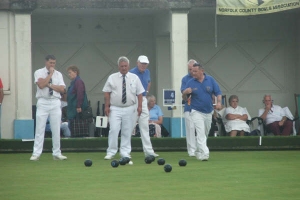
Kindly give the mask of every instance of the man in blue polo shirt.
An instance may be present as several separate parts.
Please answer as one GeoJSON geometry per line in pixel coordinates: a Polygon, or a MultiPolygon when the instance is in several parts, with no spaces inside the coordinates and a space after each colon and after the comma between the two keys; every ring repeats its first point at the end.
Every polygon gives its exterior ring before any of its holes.
{"type": "MultiPolygon", "coordinates": [[[[143,145],[143,149],[145,156],[154,155],[152,156],[158,157],[159,155],[155,153],[154,152],[150,138],[149,133],[149,122],[148,124],[149,118],[149,111],[148,111],[146,95],[147,95],[150,89],[151,83],[150,72],[147,68],[149,64],[149,61],[147,57],[148,56],[142,55],[138,57],[138,58],[136,67],[130,70],[130,72],[136,74],[139,78],[144,88],[145,92],[143,93],[142,112],[140,116],[138,118],[138,122],[141,135],[142,145],[143,145]]],[[[135,126],[135,124],[137,120],[133,120],[135,126]]]]}
{"type": "MultiPolygon", "coordinates": [[[[196,143],[195,128],[191,118],[190,115],[191,110],[190,101],[191,96],[189,96],[188,99],[185,100],[184,115],[185,119],[186,137],[187,147],[188,155],[191,156],[195,156],[196,147],[196,143]]],[[[186,89],[186,85],[189,80],[193,79],[192,72],[193,64],[198,63],[194,60],[192,59],[188,61],[188,74],[182,78],[181,89],[181,93],[186,89]]]]}
{"type": "Polygon", "coordinates": [[[209,150],[207,146],[207,138],[211,127],[212,119],[212,115],[214,110],[212,99],[214,94],[217,98],[217,103],[215,107],[217,110],[222,108],[221,104],[222,96],[219,86],[213,77],[209,76],[204,73],[204,68],[199,63],[195,63],[192,69],[192,73],[194,78],[189,81],[186,85],[186,89],[183,92],[183,97],[186,99],[189,94],[191,95],[191,111],[190,115],[194,124],[197,134],[197,139],[196,143],[197,145],[197,149],[195,153],[196,154],[196,158],[203,161],[207,161],[209,157],[209,150]]]}

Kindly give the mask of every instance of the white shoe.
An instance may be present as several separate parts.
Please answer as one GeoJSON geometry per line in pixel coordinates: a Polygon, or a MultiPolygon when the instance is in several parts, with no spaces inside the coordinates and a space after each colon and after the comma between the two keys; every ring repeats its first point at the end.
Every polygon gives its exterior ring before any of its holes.
{"type": "Polygon", "coordinates": [[[196,153],[196,158],[199,160],[204,161],[208,161],[209,157],[207,156],[201,156],[201,155],[196,153]]]}
{"type": "Polygon", "coordinates": [[[32,155],[30,158],[30,161],[38,161],[39,160],[39,156],[32,155]]]}
{"type": "Polygon", "coordinates": [[[195,157],[197,155],[193,154],[189,154],[189,157],[195,157]]]}
{"type": "Polygon", "coordinates": [[[159,155],[155,153],[151,154],[146,154],[145,152],[145,157],[150,156],[159,157],[159,155]]]}
{"type": "Polygon", "coordinates": [[[67,160],[67,157],[62,155],[58,155],[60,156],[53,156],[53,159],[56,160],[67,160]]]}
{"type": "Polygon", "coordinates": [[[103,158],[106,160],[110,160],[114,157],[111,155],[107,155],[103,158]]]}

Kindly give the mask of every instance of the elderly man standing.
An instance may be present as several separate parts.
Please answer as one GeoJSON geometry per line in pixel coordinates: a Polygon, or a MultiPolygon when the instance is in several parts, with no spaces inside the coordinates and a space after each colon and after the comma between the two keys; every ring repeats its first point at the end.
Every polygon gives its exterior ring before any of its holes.
{"type": "MultiPolygon", "coordinates": [[[[145,92],[143,92],[142,112],[140,116],[138,118],[138,122],[141,135],[142,145],[143,145],[143,149],[145,156],[154,155],[152,156],[158,157],[159,155],[155,153],[154,152],[150,138],[149,133],[149,113],[147,99],[146,97],[150,89],[151,83],[150,72],[147,68],[149,64],[148,56],[142,55],[138,57],[138,58],[136,67],[130,70],[130,72],[136,74],[139,78],[144,88],[145,92]]],[[[135,126],[136,120],[135,119],[133,126],[134,124],[135,126]]]]}
{"type": "Polygon", "coordinates": [[[288,120],[282,107],[273,104],[273,101],[271,95],[266,94],[268,95],[264,95],[263,103],[265,104],[265,108],[259,109],[259,116],[265,121],[267,129],[268,132],[272,132],[274,135],[278,135],[289,136],[292,132],[293,126],[293,122],[289,120],[288,120]]]}
{"type": "MultiPolygon", "coordinates": [[[[191,109],[190,100],[191,96],[189,94],[188,100],[187,98],[185,102],[184,113],[185,120],[186,134],[186,138],[188,155],[191,156],[195,156],[196,146],[196,142],[195,129],[194,125],[190,116],[191,109]]],[[[189,80],[193,79],[192,72],[193,64],[198,63],[194,60],[192,59],[190,60],[189,60],[187,64],[188,66],[188,74],[182,78],[181,88],[181,92],[183,92],[185,88],[186,90],[186,85],[189,80]]]]}
{"type": "Polygon", "coordinates": [[[131,158],[130,154],[131,152],[131,136],[133,129],[133,121],[136,117],[140,115],[142,111],[142,94],[144,91],[143,87],[139,79],[136,75],[129,72],[129,62],[128,58],[124,57],[120,57],[118,60],[118,64],[119,72],[110,75],[107,80],[105,84],[103,89],[105,101],[105,113],[109,118],[110,128],[108,138],[108,145],[107,154],[103,159],[109,160],[114,157],[118,150],[118,136],[121,126],[121,133],[120,156],[123,157],[127,157],[131,158]]]}
{"type": "Polygon", "coordinates": [[[217,83],[214,78],[204,73],[204,69],[199,63],[195,63],[192,69],[192,73],[194,78],[189,81],[186,85],[186,89],[182,92],[185,99],[187,99],[187,95],[191,95],[191,111],[190,115],[196,130],[197,134],[197,139],[196,143],[197,145],[197,149],[195,153],[196,154],[196,158],[203,161],[207,161],[209,157],[209,150],[207,146],[207,138],[211,127],[212,117],[214,110],[212,99],[213,95],[217,96],[217,100],[216,109],[222,109],[221,102],[222,97],[220,89],[217,83]]]}
{"type": "Polygon", "coordinates": [[[55,56],[51,55],[45,56],[45,67],[40,69],[36,70],[34,74],[34,80],[37,86],[36,98],[38,99],[37,103],[36,120],[35,140],[34,141],[33,153],[30,159],[32,161],[37,161],[42,153],[44,140],[46,121],[49,116],[52,133],[53,153],[53,160],[66,160],[68,157],[61,155],[60,144],[60,138],[61,112],[61,93],[65,93],[65,84],[62,75],[59,71],[55,70],[56,60],[55,56]]]}

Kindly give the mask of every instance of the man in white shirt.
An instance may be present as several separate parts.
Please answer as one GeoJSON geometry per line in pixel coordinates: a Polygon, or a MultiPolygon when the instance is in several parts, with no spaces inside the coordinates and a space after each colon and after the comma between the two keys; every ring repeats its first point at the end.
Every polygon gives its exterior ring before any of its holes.
{"type": "Polygon", "coordinates": [[[50,122],[52,133],[52,137],[53,151],[52,155],[54,160],[66,160],[68,157],[61,155],[60,144],[60,135],[61,113],[61,102],[60,100],[61,96],[60,94],[65,92],[65,84],[61,73],[55,70],[56,60],[55,56],[51,55],[45,56],[45,67],[40,69],[36,70],[34,74],[34,82],[37,86],[36,98],[38,99],[37,103],[36,120],[35,140],[34,141],[33,153],[30,159],[31,161],[35,161],[39,160],[41,154],[43,149],[44,138],[46,122],[48,117],[50,117],[50,122]]]}
{"type": "Polygon", "coordinates": [[[119,72],[110,75],[107,80],[105,84],[103,89],[105,100],[105,113],[109,118],[110,128],[108,138],[108,145],[107,154],[103,159],[109,160],[114,157],[118,150],[118,135],[121,127],[121,136],[120,153],[121,157],[127,157],[131,158],[130,154],[131,152],[131,134],[133,130],[133,121],[137,115],[140,116],[142,109],[142,102],[143,98],[142,93],[145,91],[140,80],[137,75],[129,72],[129,62],[128,58],[124,57],[120,57],[118,60],[118,64],[119,72]]]}
{"type": "Polygon", "coordinates": [[[279,106],[277,105],[273,105],[273,101],[271,97],[271,95],[265,95],[263,101],[264,105],[265,103],[265,108],[259,109],[259,116],[263,119],[266,124],[267,132],[271,132],[275,135],[280,135],[289,136],[292,132],[293,125],[292,121],[288,120],[283,109],[279,106]]]}

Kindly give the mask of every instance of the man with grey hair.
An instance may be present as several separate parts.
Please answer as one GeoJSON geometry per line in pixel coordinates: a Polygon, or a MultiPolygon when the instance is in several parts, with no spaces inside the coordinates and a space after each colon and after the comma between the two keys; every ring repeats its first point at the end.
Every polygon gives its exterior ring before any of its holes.
{"type": "Polygon", "coordinates": [[[275,135],[279,135],[288,136],[292,133],[293,126],[293,122],[287,119],[286,115],[284,111],[280,106],[276,105],[273,104],[273,101],[271,95],[267,94],[265,96],[264,94],[263,102],[265,106],[265,108],[259,109],[259,116],[263,119],[266,124],[267,132],[271,132],[275,135]]]}
{"type": "MultiPolygon", "coordinates": [[[[191,108],[190,103],[191,97],[190,95],[183,101],[185,101],[184,114],[185,119],[186,137],[187,147],[188,155],[191,156],[195,156],[196,147],[196,143],[195,128],[192,121],[190,116],[191,108]]],[[[188,66],[188,74],[182,78],[181,85],[181,94],[186,88],[186,86],[187,82],[193,78],[192,73],[192,68],[194,63],[197,63],[197,61],[193,59],[190,59],[187,64],[188,66]]]]}
{"type": "Polygon", "coordinates": [[[212,117],[214,110],[212,99],[213,95],[217,97],[217,103],[215,107],[218,110],[222,108],[221,102],[222,98],[222,94],[218,84],[213,77],[205,74],[202,65],[198,63],[194,63],[192,69],[192,73],[194,78],[187,82],[186,88],[183,92],[183,97],[187,100],[187,95],[191,95],[191,111],[190,115],[196,130],[197,134],[197,139],[196,144],[197,148],[195,154],[196,158],[203,161],[207,161],[209,158],[209,150],[207,146],[207,139],[210,129],[211,129],[212,117]]]}
{"type": "Polygon", "coordinates": [[[139,78],[145,90],[145,92],[143,92],[142,112],[140,116],[139,116],[137,120],[135,120],[134,124],[138,121],[141,137],[143,148],[143,149],[145,156],[154,155],[152,156],[158,157],[159,155],[154,152],[150,138],[149,133],[149,112],[147,104],[147,99],[146,97],[150,89],[151,83],[150,72],[147,68],[149,64],[148,56],[142,55],[138,57],[138,58],[136,67],[130,70],[130,72],[136,74],[139,78]]]}
{"type": "Polygon", "coordinates": [[[127,157],[131,158],[130,154],[131,152],[131,136],[133,129],[133,121],[136,117],[134,116],[140,116],[142,109],[142,93],[145,91],[138,77],[134,74],[129,72],[129,60],[123,56],[118,59],[118,64],[119,72],[110,75],[107,80],[105,84],[103,89],[105,101],[105,113],[109,118],[110,128],[108,138],[108,146],[107,153],[104,159],[109,160],[114,157],[118,150],[118,136],[121,127],[121,133],[120,156],[123,157],[127,157]]]}

